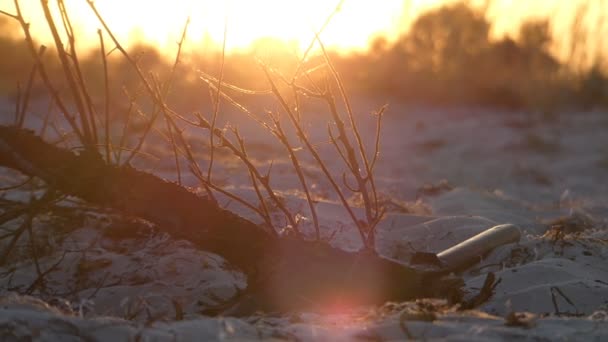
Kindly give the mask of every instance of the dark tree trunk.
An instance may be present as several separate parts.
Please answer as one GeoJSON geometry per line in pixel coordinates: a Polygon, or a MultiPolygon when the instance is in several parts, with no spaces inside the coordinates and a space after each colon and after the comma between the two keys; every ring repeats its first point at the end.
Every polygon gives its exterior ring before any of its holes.
{"type": "Polygon", "coordinates": [[[422,274],[403,265],[371,253],[345,252],[323,243],[275,237],[263,228],[228,211],[178,185],[130,167],[119,167],[107,164],[97,155],[79,155],[48,143],[29,131],[13,127],[0,126],[0,165],[17,170],[27,175],[38,177],[60,192],[80,198],[93,204],[109,208],[150,221],[176,238],[188,240],[203,249],[220,255],[248,275],[248,297],[252,304],[240,311],[261,309],[275,311],[309,309],[322,310],[327,307],[348,306],[361,304],[382,303],[389,300],[403,300],[428,295],[429,282],[435,275],[422,274]]]}

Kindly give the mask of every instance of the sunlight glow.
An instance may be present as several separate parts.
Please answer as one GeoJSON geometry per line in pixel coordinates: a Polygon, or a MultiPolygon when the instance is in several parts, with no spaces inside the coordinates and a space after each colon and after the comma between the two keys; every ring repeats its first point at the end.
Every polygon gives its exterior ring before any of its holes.
{"type": "MultiPolygon", "coordinates": [[[[220,45],[223,40],[225,24],[227,27],[227,46],[229,50],[245,49],[258,40],[264,38],[275,39],[294,44],[300,48],[307,46],[314,37],[314,32],[320,28],[339,2],[338,0],[310,0],[306,1],[262,0],[255,1],[245,0],[183,0],[161,1],[137,0],[97,0],[95,3],[102,15],[121,41],[130,44],[141,42],[153,43],[163,49],[174,49],[187,18],[191,18],[188,34],[190,43],[220,45]]],[[[402,16],[402,1],[387,1],[370,6],[368,2],[347,0],[339,11],[323,34],[323,40],[329,46],[339,49],[366,49],[370,39],[377,35],[385,35],[398,30],[402,16]]],[[[96,31],[100,26],[89,8],[85,0],[64,0],[75,26],[84,38],[80,41],[81,46],[97,46],[96,31]]],[[[35,36],[45,42],[50,42],[50,37],[37,1],[20,1],[24,13],[32,23],[31,28],[35,36]]],[[[10,12],[13,7],[13,0],[0,0],[0,8],[10,12]]]]}
{"type": "MultiPolygon", "coordinates": [[[[148,43],[159,47],[164,54],[173,54],[187,18],[191,19],[186,49],[200,51],[221,46],[226,24],[228,52],[247,50],[257,41],[264,39],[279,40],[301,52],[309,43],[339,2],[339,0],[183,0],[96,0],[95,4],[121,42],[127,46],[148,43]]],[[[341,52],[366,51],[374,38],[383,37],[391,42],[405,31],[416,17],[425,11],[458,0],[387,0],[372,2],[360,0],[344,0],[342,6],[321,36],[325,45],[341,52]]],[[[591,13],[602,13],[606,6],[589,0],[555,1],[551,0],[523,1],[497,0],[489,2],[482,0],[470,0],[473,5],[480,6],[489,5],[486,15],[494,23],[493,36],[500,37],[507,33],[514,35],[518,24],[527,19],[541,17],[554,19],[552,25],[556,37],[564,36],[564,30],[570,29],[578,7],[588,5],[591,13]]],[[[87,4],[87,0],[64,0],[76,29],[80,34],[78,45],[83,48],[98,47],[97,31],[100,25],[87,4]]],[[[35,37],[46,44],[52,41],[41,12],[39,0],[20,0],[24,14],[31,23],[31,29],[35,37]]],[[[598,30],[590,33],[592,37],[603,37],[608,31],[608,25],[594,24],[598,30]]],[[[14,0],[0,0],[0,9],[14,13],[14,0]]],[[[564,49],[571,44],[567,41],[559,41],[564,49]]],[[[602,21],[588,17],[589,21],[602,21]]],[[[54,7],[56,1],[48,1],[54,7]]]]}

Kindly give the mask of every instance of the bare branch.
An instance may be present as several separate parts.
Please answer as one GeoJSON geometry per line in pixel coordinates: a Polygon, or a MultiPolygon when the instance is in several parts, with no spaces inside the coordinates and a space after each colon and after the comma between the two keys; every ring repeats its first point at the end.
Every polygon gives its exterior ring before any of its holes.
{"type": "Polygon", "coordinates": [[[209,135],[210,153],[209,163],[207,173],[207,182],[211,184],[211,177],[214,160],[214,153],[215,149],[214,142],[214,137],[213,130],[214,132],[220,105],[220,95],[224,73],[225,61],[226,44],[228,29],[228,19],[226,15],[224,24],[223,43],[222,47],[221,62],[219,75],[217,83],[217,90],[215,95],[214,108],[211,122],[210,131],[213,132],[209,135]]]}

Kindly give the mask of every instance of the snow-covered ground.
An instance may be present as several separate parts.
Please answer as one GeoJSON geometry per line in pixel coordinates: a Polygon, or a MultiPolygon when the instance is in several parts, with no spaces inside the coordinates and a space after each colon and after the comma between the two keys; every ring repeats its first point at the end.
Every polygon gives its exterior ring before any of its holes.
{"type": "MultiPolygon", "coordinates": [[[[65,202],[62,208],[36,219],[34,227],[38,243],[45,248],[38,265],[19,256],[28,255],[28,238],[0,270],[0,339],[72,340],[147,340],[170,341],[283,339],[294,340],[399,340],[413,338],[455,340],[603,340],[608,339],[608,139],[608,112],[574,112],[555,114],[499,112],[476,108],[437,109],[405,107],[392,103],[383,123],[382,146],[376,173],[379,188],[389,212],[378,228],[378,251],[406,263],[415,251],[439,252],[493,226],[505,223],[515,224],[523,231],[521,242],[501,246],[462,273],[467,293],[476,294],[490,270],[500,279],[493,296],[475,311],[458,311],[437,299],[364,308],[350,314],[325,316],[312,313],[297,313],[280,317],[260,315],[244,318],[212,318],[204,316],[205,310],[214,308],[246,286],[246,279],[217,256],[196,249],[185,241],[175,241],[141,222],[134,222],[114,215],[93,212],[79,203],[65,202]],[[42,271],[52,268],[42,283],[36,283],[38,266],[42,271]],[[30,293],[32,297],[15,294],[30,293]]],[[[266,133],[251,123],[238,126],[248,142],[250,155],[263,171],[272,163],[272,183],[285,199],[289,207],[303,215],[302,228],[311,232],[310,216],[285,151],[266,133]]],[[[361,245],[352,223],[319,171],[303,151],[298,152],[316,195],[318,212],[324,236],[332,236],[331,243],[343,249],[358,249],[361,245]]],[[[246,198],[254,198],[245,168],[229,155],[218,152],[215,179],[246,198]]],[[[326,138],[325,112],[312,110],[304,122],[330,168],[339,175],[344,170],[326,138]]],[[[136,166],[175,180],[170,150],[152,144],[146,148],[158,158],[141,159],[136,166]]],[[[374,122],[366,115],[380,103],[355,101],[364,138],[373,149],[374,122]]],[[[30,191],[6,191],[3,199],[28,199],[30,191]]],[[[221,120],[239,124],[241,114],[227,109],[221,120]]],[[[13,184],[18,176],[4,169],[0,187],[13,184]]],[[[189,129],[195,151],[207,142],[189,129]]],[[[255,220],[252,215],[231,202],[229,208],[255,220]]],[[[184,184],[196,187],[193,177],[184,176],[184,184]]],[[[14,228],[21,223],[15,219],[1,228],[14,228]]],[[[32,128],[40,124],[31,119],[32,128]]]]}

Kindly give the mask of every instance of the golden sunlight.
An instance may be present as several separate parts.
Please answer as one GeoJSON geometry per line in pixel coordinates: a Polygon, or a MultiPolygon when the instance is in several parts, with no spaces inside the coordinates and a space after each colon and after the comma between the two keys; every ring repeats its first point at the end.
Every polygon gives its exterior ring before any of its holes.
{"type": "MultiPolygon", "coordinates": [[[[160,1],[138,0],[99,0],[94,3],[102,15],[121,41],[131,44],[145,42],[154,44],[163,49],[174,49],[187,18],[191,19],[188,33],[189,43],[212,43],[219,46],[223,41],[225,27],[227,35],[226,45],[229,50],[244,49],[259,39],[270,38],[296,44],[300,48],[308,45],[328,17],[336,8],[340,1],[315,0],[301,1],[267,0],[252,1],[248,0],[182,0],[160,1]]],[[[323,34],[323,40],[329,46],[345,50],[366,48],[370,39],[377,35],[385,35],[398,31],[403,11],[403,1],[385,1],[369,6],[368,2],[346,0],[340,8],[323,34]]],[[[89,47],[97,45],[96,30],[100,25],[84,0],[64,0],[75,26],[82,35],[80,45],[89,47]]],[[[38,39],[47,42],[51,39],[44,24],[38,1],[20,1],[24,14],[32,23],[31,29],[38,39]]],[[[0,9],[13,13],[13,0],[0,0],[0,9]]]]}
{"type": "MultiPolygon", "coordinates": [[[[301,51],[309,44],[328,17],[334,12],[338,3],[343,3],[321,36],[325,45],[342,52],[365,51],[375,37],[383,37],[390,41],[396,39],[423,12],[441,5],[452,3],[457,0],[386,0],[373,2],[354,0],[309,0],[305,1],[287,0],[122,0],[96,0],[95,4],[106,21],[123,44],[128,45],[146,43],[155,45],[168,55],[174,52],[187,18],[191,19],[188,34],[188,49],[200,51],[210,47],[220,47],[223,41],[225,28],[228,52],[249,49],[253,43],[262,39],[280,40],[301,51]]],[[[482,7],[488,5],[486,15],[494,25],[492,34],[498,38],[506,33],[514,34],[519,23],[533,17],[553,18],[552,28],[558,37],[563,29],[569,29],[579,6],[596,6],[589,0],[558,1],[540,0],[532,2],[501,0],[491,1],[473,0],[472,4],[482,7]]],[[[78,44],[82,48],[96,47],[98,43],[96,30],[101,26],[87,4],[87,0],[64,0],[80,38],[78,44]]],[[[31,29],[35,37],[44,43],[49,43],[51,38],[41,12],[39,2],[34,0],[19,0],[24,14],[31,23],[31,29]]],[[[14,12],[14,0],[0,0],[0,9],[7,12],[14,12]]],[[[595,9],[589,8],[591,13],[602,13],[601,6],[595,9]]],[[[569,42],[557,42],[560,46],[568,46],[569,42]]],[[[589,32],[596,37],[603,36],[596,32],[589,32]]]]}

